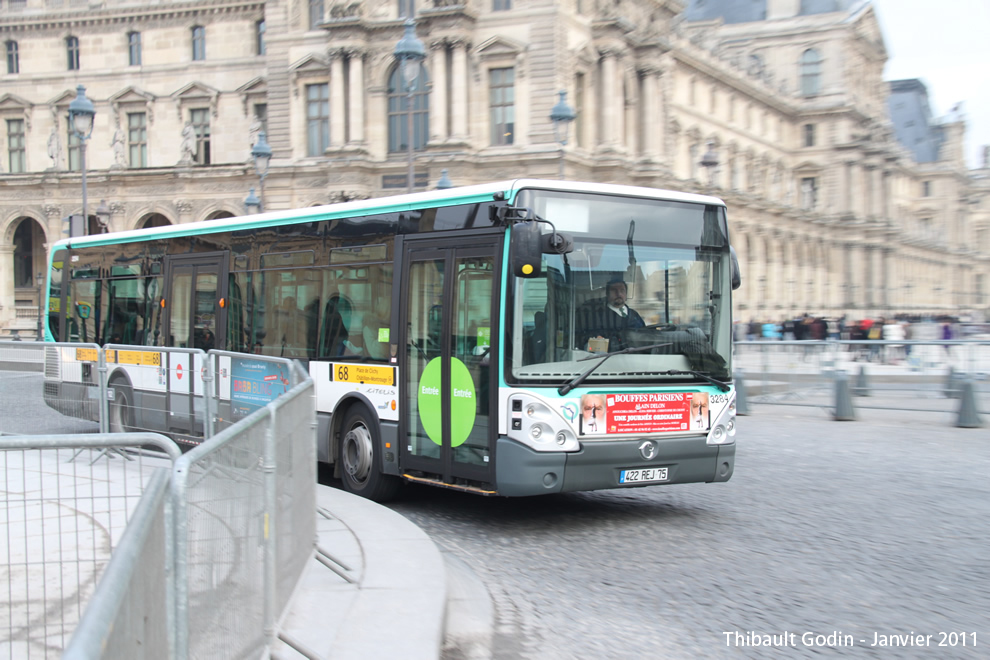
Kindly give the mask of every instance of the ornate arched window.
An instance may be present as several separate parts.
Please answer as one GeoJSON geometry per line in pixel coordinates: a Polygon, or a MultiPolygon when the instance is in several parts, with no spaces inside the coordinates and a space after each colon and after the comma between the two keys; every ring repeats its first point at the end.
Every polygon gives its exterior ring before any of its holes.
{"type": "MultiPolygon", "coordinates": [[[[388,149],[390,153],[407,151],[409,143],[408,138],[409,131],[408,120],[409,94],[402,76],[401,66],[396,65],[389,76],[388,91],[388,149]]],[[[422,150],[427,143],[429,132],[429,100],[428,89],[429,79],[426,67],[422,66],[414,84],[412,95],[412,145],[414,150],[422,150]]]]}
{"type": "Polygon", "coordinates": [[[812,96],[821,93],[822,79],[821,70],[822,58],[816,49],[807,49],[802,53],[800,65],[801,69],[801,92],[803,96],[812,96]]]}

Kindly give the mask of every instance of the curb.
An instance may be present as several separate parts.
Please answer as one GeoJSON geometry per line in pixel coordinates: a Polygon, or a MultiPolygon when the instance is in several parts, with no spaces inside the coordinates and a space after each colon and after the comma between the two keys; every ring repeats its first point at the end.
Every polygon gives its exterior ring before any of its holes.
{"type": "Polygon", "coordinates": [[[443,640],[447,592],[447,576],[445,562],[435,543],[417,526],[396,512],[363,498],[326,486],[317,486],[317,555],[307,566],[291,599],[279,628],[280,641],[272,650],[272,657],[285,658],[299,657],[362,660],[377,657],[434,660],[440,657],[443,640]]]}

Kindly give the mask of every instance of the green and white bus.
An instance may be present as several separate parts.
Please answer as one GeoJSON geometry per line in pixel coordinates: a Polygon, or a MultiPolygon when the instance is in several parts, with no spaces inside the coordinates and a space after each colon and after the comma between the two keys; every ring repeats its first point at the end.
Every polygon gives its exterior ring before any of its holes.
{"type": "MultiPolygon", "coordinates": [[[[723,202],[713,197],[630,186],[543,180],[517,180],[180,225],[66,239],[51,248],[47,340],[69,342],[223,351],[244,355],[299,359],[316,383],[319,461],[331,463],[347,490],[375,500],[390,498],[403,480],[491,495],[522,496],[559,492],[729,480],[734,468],[735,393],[732,381],[731,293],[739,280],[723,202]],[[613,305],[615,289],[626,298],[613,305]]],[[[132,373],[131,359],[109,364],[120,426],[165,432],[187,441],[202,432],[203,422],[174,412],[168,375],[148,384],[132,373]]],[[[67,400],[83,398],[94,377],[74,369],[48,374],[45,399],[63,411],[67,400]]]]}

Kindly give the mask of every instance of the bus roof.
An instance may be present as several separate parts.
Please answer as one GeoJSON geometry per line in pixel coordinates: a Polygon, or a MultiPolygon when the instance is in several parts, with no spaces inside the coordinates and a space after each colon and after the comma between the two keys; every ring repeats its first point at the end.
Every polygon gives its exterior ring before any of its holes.
{"type": "Polygon", "coordinates": [[[614,184],[534,179],[517,179],[498,182],[359,200],[305,208],[275,211],[259,214],[102,234],[62,239],[55,243],[52,252],[59,248],[108,245],[158,239],[242,230],[276,225],[315,222],[359,215],[407,211],[422,208],[486,202],[491,201],[496,193],[501,193],[511,201],[521,189],[531,189],[568,192],[595,193],[724,206],[724,201],[710,196],[644,187],[614,184]]]}

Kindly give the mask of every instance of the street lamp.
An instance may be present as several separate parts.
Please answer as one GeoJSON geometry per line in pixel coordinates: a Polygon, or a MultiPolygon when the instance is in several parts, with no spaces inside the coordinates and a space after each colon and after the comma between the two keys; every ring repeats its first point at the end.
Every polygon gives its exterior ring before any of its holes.
{"type": "Polygon", "coordinates": [[[249,194],[244,202],[247,212],[250,215],[257,214],[261,207],[261,200],[256,196],[254,188],[251,188],[249,194]]]}
{"type": "Polygon", "coordinates": [[[36,277],[37,290],[38,294],[38,308],[37,331],[37,341],[43,341],[43,315],[44,311],[42,287],[44,282],[43,274],[39,272],[36,277]]]}
{"type": "Polygon", "coordinates": [[[69,105],[69,120],[70,128],[80,141],[80,161],[82,188],[82,211],[84,226],[88,229],[86,159],[86,142],[90,137],[93,130],[95,111],[93,103],[86,97],[84,85],[80,84],[77,88],[77,97],[69,105]]]}
{"type": "Polygon", "coordinates": [[[415,30],[415,20],[410,16],[405,23],[405,33],[395,46],[394,55],[402,67],[401,75],[406,85],[407,97],[407,164],[408,168],[407,179],[407,187],[409,193],[413,192],[414,179],[413,164],[413,102],[415,86],[419,75],[422,62],[427,58],[423,42],[418,39],[415,30]]]}
{"type": "Polygon", "coordinates": [[[108,233],[108,228],[112,212],[108,206],[105,199],[103,199],[98,207],[97,207],[95,212],[97,216],[98,223],[100,224],[102,233],[108,233]]]}
{"type": "Polygon", "coordinates": [[[703,155],[700,164],[708,173],[709,181],[709,185],[713,187],[715,186],[715,174],[719,164],[718,155],[715,150],[713,141],[709,141],[707,144],[707,150],[703,155]]]}
{"type": "Polygon", "coordinates": [[[263,210],[264,196],[264,181],[268,171],[272,154],[272,150],[266,139],[265,131],[260,131],[256,142],[251,151],[257,173],[260,179],[260,184],[261,194],[257,210],[263,210]]]}
{"type": "Polygon", "coordinates": [[[448,175],[448,169],[442,169],[440,178],[437,183],[436,189],[441,190],[449,189],[455,186],[448,175]]]}
{"type": "Polygon", "coordinates": [[[551,109],[550,119],[553,125],[555,139],[561,146],[559,169],[559,179],[564,180],[564,149],[567,143],[568,136],[570,125],[576,118],[576,112],[566,101],[566,91],[562,91],[558,92],[560,99],[551,109]]]}

